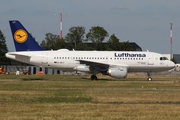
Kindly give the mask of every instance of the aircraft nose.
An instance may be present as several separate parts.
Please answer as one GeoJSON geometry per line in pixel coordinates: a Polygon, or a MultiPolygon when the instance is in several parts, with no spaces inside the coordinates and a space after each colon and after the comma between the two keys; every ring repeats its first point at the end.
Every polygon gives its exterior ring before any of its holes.
{"type": "Polygon", "coordinates": [[[168,66],[173,69],[175,67],[175,63],[171,61],[169,61],[168,66]]]}

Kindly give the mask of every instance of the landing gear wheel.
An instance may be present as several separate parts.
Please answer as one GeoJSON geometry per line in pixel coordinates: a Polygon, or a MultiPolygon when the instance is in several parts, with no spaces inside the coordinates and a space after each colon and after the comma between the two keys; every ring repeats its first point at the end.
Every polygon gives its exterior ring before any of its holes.
{"type": "Polygon", "coordinates": [[[148,81],[152,81],[152,78],[150,77],[148,77],[148,81]]]}
{"type": "Polygon", "coordinates": [[[97,80],[97,76],[96,75],[92,75],[91,78],[91,80],[97,80]]]}
{"type": "Polygon", "coordinates": [[[152,79],[150,75],[150,70],[148,73],[147,71],[148,79],[146,80],[151,81],[152,81],[152,79]]]}

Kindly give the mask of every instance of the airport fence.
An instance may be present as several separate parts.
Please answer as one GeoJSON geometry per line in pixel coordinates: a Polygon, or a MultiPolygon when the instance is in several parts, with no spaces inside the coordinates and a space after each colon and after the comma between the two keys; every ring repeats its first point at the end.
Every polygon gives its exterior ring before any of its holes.
{"type": "Polygon", "coordinates": [[[0,69],[1,67],[5,72],[7,74],[17,74],[15,73],[22,74],[30,74],[28,75],[37,74],[39,72],[43,72],[44,74],[55,75],[59,74],[62,75],[86,75],[86,73],[77,71],[66,72],[61,70],[46,68],[44,68],[36,66],[25,66],[13,65],[15,66],[11,65],[0,65],[0,69]]]}
{"type": "Polygon", "coordinates": [[[42,71],[46,74],[60,74],[60,71],[52,69],[47,69],[35,66],[20,66],[16,65],[18,66],[6,65],[0,65],[0,69],[1,67],[5,72],[6,70],[6,74],[14,73],[19,72],[21,74],[35,74],[40,71],[42,71]]]}
{"type": "MultiPolygon", "coordinates": [[[[59,70],[47,68],[45,68],[34,66],[20,66],[16,65],[18,66],[14,65],[15,66],[9,65],[0,65],[0,68],[3,69],[4,72],[5,70],[6,74],[16,74],[18,72],[20,74],[36,74],[41,71],[42,72],[45,74],[57,74],[66,75],[64,74],[69,75],[78,74],[79,76],[79,73],[75,72],[66,72],[59,70]]],[[[85,75],[85,73],[80,73],[80,75],[85,75]]]]}

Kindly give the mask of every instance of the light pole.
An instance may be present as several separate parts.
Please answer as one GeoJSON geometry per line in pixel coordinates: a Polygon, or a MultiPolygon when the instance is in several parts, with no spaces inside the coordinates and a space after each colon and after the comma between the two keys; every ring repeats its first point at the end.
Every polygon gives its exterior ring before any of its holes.
{"type": "Polygon", "coordinates": [[[170,23],[170,38],[171,50],[171,54],[170,59],[174,58],[173,57],[172,50],[172,27],[173,23],[170,23]]]}
{"type": "MultiPolygon", "coordinates": [[[[62,16],[66,14],[63,13],[58,14],[61,16],[60,17],[60,39],[64,38],[62,36],[63,25],[62,20],[63,20],[62,16]]],[[[56,15],[57,15],[57,14],[53,14],[56,15]]]]}
{"type": "Polygon", "coordinates": [[[60,39],[62,39],[62,15],[64,14],[60,13],[60,39]]]}

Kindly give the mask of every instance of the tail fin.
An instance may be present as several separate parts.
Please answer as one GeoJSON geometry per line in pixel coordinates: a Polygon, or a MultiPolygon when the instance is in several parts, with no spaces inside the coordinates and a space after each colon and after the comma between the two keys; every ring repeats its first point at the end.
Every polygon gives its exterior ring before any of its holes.
{"type": "Polygon", "coordinates": [[[44,50],[43,48],[39,46],[37,42],[35,40],[24,27],[19,21],[15,20],[10,20],[9,22],[11,29],[12,35],[14,42],[16,50],[17,51],[39,51],[44,50]]]}

